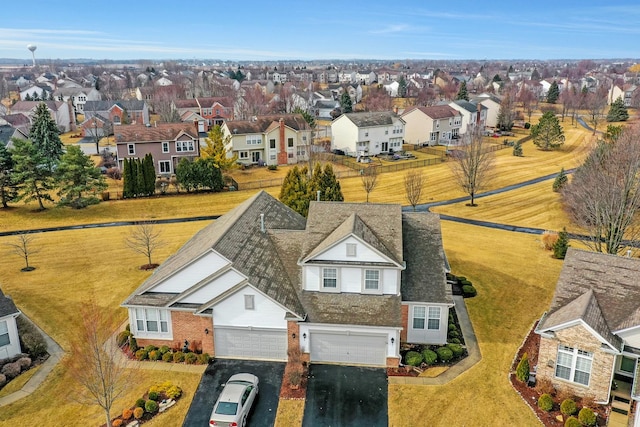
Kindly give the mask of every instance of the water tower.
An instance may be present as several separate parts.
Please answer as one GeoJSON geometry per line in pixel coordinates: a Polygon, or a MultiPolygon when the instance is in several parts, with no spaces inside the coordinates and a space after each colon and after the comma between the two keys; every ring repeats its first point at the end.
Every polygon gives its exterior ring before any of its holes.
{"type": "Polygon", "coordinates": [[[32,62],[34,68],[36,66],[35,55],[35,51],[37,48],[37,46],[32,44],[28,44],[30,45],[27,45],[27,49],[31,51],[32,55],[32,62]]]}

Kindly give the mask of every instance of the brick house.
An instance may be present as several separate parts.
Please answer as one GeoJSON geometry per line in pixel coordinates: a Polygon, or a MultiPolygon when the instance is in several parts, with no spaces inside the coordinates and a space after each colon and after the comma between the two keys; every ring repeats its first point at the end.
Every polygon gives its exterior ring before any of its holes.
{"type": "Polygon", "coordinates": [[[261,191],[199,232],[163,264],[121,304],[127,309],[132,332],[141,346],[150,344],[182,347],[185,340],[220,358],[287,360],[287,350],[299,346],[311,363],[336,363],[378,366],[398,366],[401,340],[441,345],[446,342],[449,310],[454,304],[446,280],[447,262],[443,251],[438,215],[429,213],[402,213],[400,205],[312,202],[307,220],[265,192],[261,191]]]}
{"type": "Polygon", "coordinates": [[[589,396],[600,402],[607,403],[612,395],[626,389],[626,399],[640,400],[639,374],[637,365],[640,352],[640,259],[584,251],[570,248],[567,253],[550,308],[542,317],[536,329],[541,338],[538,357],[537,378],[549,379],[556,388],[580,396],[589,396]],[[618,391],[612,385],[614,380],[617,384],[618,391]]]}
{"type": "Polygon", "coordinates": [[[201,97],[190,99],[177,99],[173,101],[174,105],[180,116],[187,112],[195,113],[205,119],[206,125],[203,131],[208,132],[209,128],[217,125],[220,126],[227,120],[233,120],[233,108],[234,104],[232,99],[224,97],[201,97]]]}

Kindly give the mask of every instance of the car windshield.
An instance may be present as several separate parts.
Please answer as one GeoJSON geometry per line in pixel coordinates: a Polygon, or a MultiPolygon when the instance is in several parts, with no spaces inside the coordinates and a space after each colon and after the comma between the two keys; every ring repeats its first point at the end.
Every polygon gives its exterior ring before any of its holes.
{"type": "Polygon", "coordinates": [[[219,403],[215,411],[216,414],[223,415],[235,415],[237,411],[238,405],[238,403],[228,402],[219,402],[219,403]]]}
{"type": "Polygon", "coordinates": [[[254,384],[248,381],[240,380],[232,380],[234,381],[230,381],[226,384],[236,384],[248,386],[252,386],[254,384]]]}

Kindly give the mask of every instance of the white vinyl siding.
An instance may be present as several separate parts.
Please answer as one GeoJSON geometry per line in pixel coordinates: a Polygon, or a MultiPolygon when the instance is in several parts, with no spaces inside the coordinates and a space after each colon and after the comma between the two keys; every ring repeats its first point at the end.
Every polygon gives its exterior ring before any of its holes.
{"type": "Polygon", "coordinates": [[[9,333],[7,321],[0,321],[0,347],[3,347],[8,345],[11,343],[9,333]]]}
{"type": "Polygon", "coordinates": [[[589,384],[593,357],[592,353],[566,346],[559,345],[557,355],[555,376],[576,383],[588,386],[589,384]]]}
{"type": "Polygon", "coordinates": [[[254,310],[255,308],[255,297],[254,295],[246,294],[248,295],[244,295],[244,300],[245,310],[254,310]]]}
{"type": "Polygon", "coordinates": [[[416,344],[420,343],[424,344],[441,345],[446,343],[447,335],[447,320],[449,312],[449,307],[444,305],[421,303],[415,304],[407,304],[409,317],[407,320],[407,342],[416,344]]]}

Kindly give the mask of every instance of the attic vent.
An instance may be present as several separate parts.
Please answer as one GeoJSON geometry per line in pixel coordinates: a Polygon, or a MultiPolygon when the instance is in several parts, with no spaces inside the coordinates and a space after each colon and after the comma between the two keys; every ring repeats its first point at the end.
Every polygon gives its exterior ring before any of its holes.
{"type": "Polygon", "coordinates": [[[264,233],[266,232],[264,220],[264,213],[261,213],[260,216],[260,224],[261,232],[264,233]]]}

